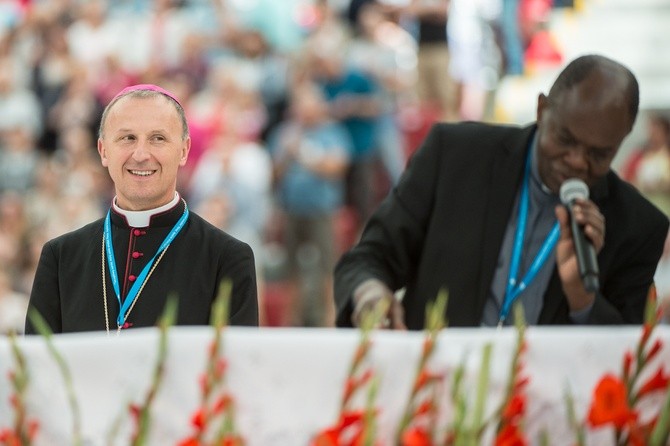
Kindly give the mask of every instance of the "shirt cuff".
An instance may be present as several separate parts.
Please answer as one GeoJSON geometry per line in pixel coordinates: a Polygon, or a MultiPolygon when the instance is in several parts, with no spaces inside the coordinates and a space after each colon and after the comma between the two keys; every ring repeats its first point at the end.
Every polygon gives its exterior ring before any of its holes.
{"type": "Polygon", "coordinates": [[[595,298],[594,301],[588,306],[583,309],[576,311],[570,311],[569,316],[573,323],[578,324],[586,324],[588,320],[591,311],[595,302],[595,298]]]}

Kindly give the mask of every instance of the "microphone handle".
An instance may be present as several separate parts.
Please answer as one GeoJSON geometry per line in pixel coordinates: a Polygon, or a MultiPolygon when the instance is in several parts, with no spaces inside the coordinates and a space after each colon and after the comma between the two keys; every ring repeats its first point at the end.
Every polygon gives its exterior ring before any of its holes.
{"type": "Polygon", "coordinates": [[[583,226],[579,225],[572,215],[572,203],[569,208],[571,220],[571,228],[573,237],[573,241],[577,258],[579,270],[585,289],[589,292],[595,292],[599,290],[599,270],[597,258],[594,247],[585,235],[583,226]]]}

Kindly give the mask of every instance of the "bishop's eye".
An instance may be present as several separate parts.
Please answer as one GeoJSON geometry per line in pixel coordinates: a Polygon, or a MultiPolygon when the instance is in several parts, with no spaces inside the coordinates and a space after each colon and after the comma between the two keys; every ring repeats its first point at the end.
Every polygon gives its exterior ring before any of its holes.
{"type": "Polygon", "coordinates": [[[575,141],[573,137],[569,134],[565,132],[559,132],[557,136],[557,138],[558,142],[562,145],[571,145],[575,144],[575,141]]]}
{"type": "Polygon", "coordinates": [[[610,152],[605,150],[590,150],[589,153],[589,158],[598,163],[603,162],[609,159],[610,155],[610,152]]]}

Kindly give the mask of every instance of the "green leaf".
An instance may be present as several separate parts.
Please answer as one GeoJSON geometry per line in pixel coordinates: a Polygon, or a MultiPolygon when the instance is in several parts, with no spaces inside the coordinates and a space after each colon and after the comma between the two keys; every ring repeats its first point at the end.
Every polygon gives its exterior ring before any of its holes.
{"type": "Polygon", "coordinates": [[[665,401],[658,417],[658,420],[651,435],[649,445],[652,446],[662,446],[667,444],[670,437],[670,386],[665,394],[665,401]]]}
{"type": "Polygon", "coordinates": [[[56,362],[63,379],[73,419],[73,432],[72,445],[77,446],[82,445],[81,428],[81,420],[80,411],[74,388],[72,376],[66,362],[53,343],[52,339],[53,332],[44,318],[34,307],[30,307],[28,312],[28,316],[38,333],[44,338],[50,353],[56,362]]]}

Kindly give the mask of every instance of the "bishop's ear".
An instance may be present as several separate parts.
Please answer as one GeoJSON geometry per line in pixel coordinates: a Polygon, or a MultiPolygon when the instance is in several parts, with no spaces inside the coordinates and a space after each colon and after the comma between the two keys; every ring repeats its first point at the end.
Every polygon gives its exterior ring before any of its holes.
{"type": "Polygon", "coordinates": [[[180,163],[179,165],[183,167],[186,164],[190,150],[191,146],[191,140],[189,136],[184,142],[181,151],[181,158],[180,163]]]}
{"type": "Polygon", "coordinates": [[[106,151],[103,144],[102,139],[99,138],[97,144],[98,153],[99,153],[101,160],[102,165],[105,167],[109,166],[108,165],[108,161],[106,155],[106,151]]]}

